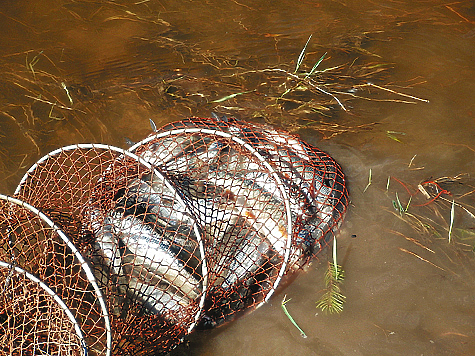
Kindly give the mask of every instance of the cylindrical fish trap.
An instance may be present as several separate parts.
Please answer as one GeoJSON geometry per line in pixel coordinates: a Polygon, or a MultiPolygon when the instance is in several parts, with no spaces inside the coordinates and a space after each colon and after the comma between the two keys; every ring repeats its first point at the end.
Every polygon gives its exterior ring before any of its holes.
{"type": "Polygon", "coordinates": [[[204,249],[199,230],[190,211],[168,179],[142,159],[131,153],[115,147],[97,144],[83,144],[61,148],[44,157],[26,173],[15,194],[47,212],[70,236],[88,263],[106,302],[112,333],[110,349],[113,355],[138,355],[165,352],[176,346],[186,334],[191,331],[201,315],[207,286],[207,270],[204,258],[204,249]]]}
{"type": "Polygon", "coordinates": [[[222,131],[240,139],[257,151],[278,175],[289,195],[293,226],[292,239],[292,251],[287,268],[288,272],[303,267],[309,262],[326,246],[331,242],[343,219],[349,202],[345,176],[339,164],[325,152],[303,141],[299,137],[284,131],[271,128],[267,126],[240,121],[232,118],[215,118],[191,118],[165,125],[158,131],[168,131],[181,130],[187,128],[199,128],[222,131]]]}
{"type": "Polygon", "coordinates": [[[260,125],[241,122],[234,119],[208,119],[192,118],[166,125],[144,140],[129,149],[165,172],[183,194],[185,199],[205,231],[205,246],[210,275],[210,283],[206,304],[206,311],[201,324],[205,326],[215,326],[231,319],[242,311],[258,306],[272,295],[282,276],[302,268],[331,241],[342,220],[348,204],[348,194],[344,175],[340,167],[329,155],[302,141],[298,137],[260,125]]]}
{"type": "Polygon", "coordinates": [[[0,351],[13,355],[45,354],[72,355],[147,355],[165,353],[174,347],[196,326],[215,327],[258,307],[268,300],[284,278],[304,267],[331,241],[346,212],[348,199],[345,177],[339,165],[327,154],[288,133],[264,126],[223,118],[206,119],[192,118],[168,125],[127,150],[100,144],[81,144],[60,148],[41,158],[23,177],[13,198],[0,195],[0,343],[0,351]]]}
{"type": "Polygon", "coordinates": [[[104,301],[88,265],[62,230],[44,214],[32,206],[15,198],[0,195],[0,350],[8,350],[7,355],[35,355],[39,354],[58,355],[72,355],[107,354],[108,323],[104,301]],[[68,332],[75,333],[68,336],[68,332]]]}
{"type": "Polygon", "coordinates": [[[187,127],[169,131],[160,131],[132,147],[132,151],[155,166],[160,167],[182,192],[184,198],[202,227],[205,240],[205,254],[209,271],[209,286],[205,306],[205,312],[200,327],[216,326],[258,306],[269,299],[277,287],[286,269],[291,246],[292,224],[288,194],[278,174],[257,150],[235,135],[214,129],[198,127],[187,127]]]}
{"type": "Polygon", "coordinates": [[[43,282],[29,272],[0,260],[0,355],[35,355],[84,356],[88,354],[84,337],[73,314],[56,293],[43,282]]]}

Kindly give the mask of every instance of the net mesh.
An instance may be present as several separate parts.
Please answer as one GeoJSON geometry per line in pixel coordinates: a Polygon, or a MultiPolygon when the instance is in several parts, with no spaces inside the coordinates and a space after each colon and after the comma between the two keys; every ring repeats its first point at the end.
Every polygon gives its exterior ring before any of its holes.
{"type": "MultiPolygon", "coordinates": [[[[88,355],[150,355],[169,351],[196,327],[204,328],[215,327],[260,306],[270,298],[282,280],[303,268],[331,241],[343,218],[348,202],[345,178],[340,167],[330,156],[290,134],[264,126],[218,117],[210,119],[192,118],[166,125],[126,151],[115,147],[97,144],[74,145],[57,149],[41,159],[24,175],[13,198],[2,199],[0,260],[7,264],[0,279],[4,288],[0,304],[1,322],[9,329],[6,297],[22,293],[13,287],[12,270],[21,268],[35,276],[53,291],[69,310],[79,335],[83,335],[88,355]]],[[[79,342],[68,341],[58,334],[56,343],[64,345],[66,355],[80,353],[79,342]]],[[[39,288],[21,281],[34,294],[39,288]]],[[[38,313],[33,308],[31,318],[40,320],[38,313]]]]}
{"type": "Polygon", "coordinates": [[[214,326],[223,323],[240,312],[257,306],[272,294],[285,269],[289,254],[291,229],[291,221],[288,198],[279,177],[271,166],[265,164],[262,156],[251,147],[247,147],[241,140],[225,132],[195,127],[188,129],[170,131],[164,130],[138,145],[135,153],[167,172],[167,176],[179,187],[188,205],[202,226],[205,240],[205,254],[209,271],[209,288],[204,322],[214,326]]]}
{"type": "MultiPolygon", "coordinates": [[[[16,196],[33,205],[41,207],[63,230],[68,232],[81,254],[88,262],[95,280],[103,294],[113,333],[111,349],[112,354],[146,354],[159,350],[166,350],[177,344],[192,328],[200,314],[200,309],[204,302],[204,293],[206,285],[206,274],[202,256],[203,249],[198,229],[186,207],[174,188],[161,173],[133,154],[112,146],[85,144],[65,147],[50,153],[31,168],[19,185],[16,196]]],[[[53,274],[60,276],[60,271],[53,274]]]]}
{"type": "Polygon", "coordinates": [[[8,282],[0,296],[0,302],[2,306],[0,310],[0,352],[5,355],[84,355],[84,341],[82,335],[78,333],[75,327],[76,320],[69,317],[67,311],[54,293],[43,284],[25,271],[8,263],[0,262],[0,277],[2,281],[8,282]]]}
{"type": "Polygon", "coordinates": [[[129,149],[164,171],[179,188],[204,230],[206,257],[209,269],[209,288],[204,314],[199,327],[214,327],[232,319],[246,310],[258,307],[271,296],[284,274],[288,275],[303,267],[329,243],[342,220],[348,203],[348,194],[343,173],[340,167],[329,155],[285,132],[232,119],[206,119],[192,118],[164,126],[155,133],[129,149]]]}
{"type": "Polygon", "coordinates": [[[16,199],[0,196],[0,229],[2,238],[0,252],[1,279],[0,328],[5,330],[5,344],[12,355],[23,355],[23,349],[33,351],[57,350],[58,354],[79,354],[78,343],[72,336],[68,339],[60,327],[71,329],[66,316],[70,316],[78,330],[78,334],[86,335],[86,341],[91,350],[105,351],[107,338],[102,308],[99,302],[100,293],[91,282],[87,267],[82,258],[59,228],[50,220],[34,208],[16,199]],[[67,340],[72,340],[68,345],[67,340]]]}

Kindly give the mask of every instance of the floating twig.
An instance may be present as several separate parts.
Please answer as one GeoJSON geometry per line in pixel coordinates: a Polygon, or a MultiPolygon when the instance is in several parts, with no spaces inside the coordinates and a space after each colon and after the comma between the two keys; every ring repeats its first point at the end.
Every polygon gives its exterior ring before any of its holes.
{"type": "Polygon", "coordinates": [[[416,100],[424,102],[429,103],[429,100],[420,98],[406,94],[395,91],[378,85],[371,83],[368,82],[367,85],[370,86],[374,87],[381,90],[387,91],[394,94],[401,96],[410,98],[416,100]]]}
{"type": "Polygon", "coordinates": [[[65,83],[64,82],[60,82],[61,86],[65,91],[71,104],[72,106],[73,104],[73,100],[65,83]]]}
{"type": "Polygon", "coordinates": [[[450,219],[450,224],[449,228],[448,237],[449,243],[451,242],[451,238],[453,225],[454,219],[454,210],[455,202],[456,201],[452,200],[451,212],[450,219]]]}
{"type": "Polygon", "coordinates": [[[403,237],[407,240],[428,251],[435,254],[435,251],[424,245],[415,239],[407,236],[404,234],[398,231],[393,230],[389,230],[389,232],[403,237]]]}
{"type": "Polygon", "coordinates": [[[28,57],[26,57],[26,65],[28,69],[32,72],[34,78],[36,78],[36,74],[34,70],[34,66],[39,62],[39,57],[43,52],[44,51],[40,51],[32,60],[28,62],[28,57]]]}
{"type": "Polygon", "coordinates": [[[441,270],[445,271],[445,269],[436,265],[435,264],[420,256],[413,252],[407,250],[403,248],[399,247],[399,249],[403,252],[407,253],[414,256],[423,261],[428,263],[433,266],[441,270]]]}
{"type": "Polygon", "coordinates": [[[88,114],[85,111],[68,107],[66,106],[57,104],[47,100],[41,99],[40,97],[36,97],[29,95],[25,94],[26,97],[45,103],[52,105],[54,105],[60,108],[72,111],[78,111],[84,114],[88,114]]]}
{"type": "Polygon", "coordinates": [[[241,95],[253,92],[256,90],[251,90],[249,91],[241,92],[228,95],[224,97],[211,101],[213,103],[218,103],[223,102],[225,101],[241,95]]]}
{"type": "Polygon", "coordinates": [[[372,183],[372,170],[370,167],[369,172],[369,174],[368,183],[363,191],[364,194],[368,188],[372,183]]]}

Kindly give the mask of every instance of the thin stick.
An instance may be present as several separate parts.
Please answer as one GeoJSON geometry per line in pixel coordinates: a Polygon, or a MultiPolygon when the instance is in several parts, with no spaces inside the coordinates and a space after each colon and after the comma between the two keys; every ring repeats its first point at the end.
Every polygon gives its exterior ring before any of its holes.
{"type": "Polygon", "coordinates": [[[60,82],[61,86],[65,91],[67,95],[71,105],[73,105],[73,100],[67,87],[65,83],[64,82],[60,82]]]}
{"type": "Polygon", "coordinates": [[[371,185],[372,181],[372,171],[370,167],[369,172],[369,176],[368,183],[363,192],[364,194],[370,185],[371,185]]]}
{"type": "Polygon", "coordinates": [[[435,254],[435,252],[431,249],[422,244],[418,241],[413,238],[407,236],[400,232],[393,230],[389,230],[389,232],[403,237],[407,240],[411,242],[412,242],[418,246],[423,248],[428,251],[435,254]]]}
{"type": "Polygon", "coordinates": [[[449,244],[451,242],[451,238],[453,225],[454,219],[454,210],[455,202],[453,199],[451,209],[450,221],[450,225],[448,235],[449,244]]]}
{"type": "MultiPolygon", "coordinates": [[[[344,111],[347,111],[346,107],[342,104],[340,100],[334,95],[321,88],[317,85],[310,79],[306,78],[305,82],[317,90],[324,94],[331,96],[339,105],[344,111]]],[[[273,68],[275,69],[265,69],[257,71],[255,72],[282,72],[296,80],[302,81],[302,78],[298,76],[283,69],[277,68],[273,68]]]]}
{"type": "Polygon", "coordinates": [[[407,253],[412,255],[425,262],[426,262],[439,269],[445,271],[445,269],[436,265],[433,263],[425,259],[413,252],[407,250],[403,248],[399,247],[400,250],[407,253]]]}
{"type": "Polygon", "coordinates": [[[26,97],[45,103],[52,105],[56,105],[59,109],[60,108],[72,111],[78,111],[82,113],[87,114],[85,111],[68,107],[67,106],[59,105],[50,101],[42,99],[38,97],[35,97],[28,95],[25,94],[26,97]]]}
{"type": "Polygon", "coordinates": [[[469,23],[473,23],[472,24],[475,22],[469,20],[465,17],[460,14],[460,13],[456,11],[451,7],[447,5],[445,7],[456,14],[457,15],[464,20],[469,23]]]}
{"type": "Polygon", "coordinates": [[[372,83],[367,83],[368,86],[371,86],[381,90],[387,91],[392,93],[395,94],[417,100],[429,103],[429,100],[423,99],[413,96],[394,91],[390,89],[382,87],[372,83]]]}
{"type": "MultiPolygon", "coordinates": [[[[454,201],[453,199],[452,203],[461,208],[465,211],[473,218],[475,219],[475,215],[472,213],[462,205],[458,203],[454,202],[454,201]]],[[[441,196],[439,198],[448,202],[449,202],[449,200],[441,196]]]]}

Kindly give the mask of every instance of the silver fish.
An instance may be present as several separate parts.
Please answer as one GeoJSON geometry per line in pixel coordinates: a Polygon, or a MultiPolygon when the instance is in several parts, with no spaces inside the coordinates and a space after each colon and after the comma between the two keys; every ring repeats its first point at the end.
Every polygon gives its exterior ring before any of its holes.
{"type": "MultiPolygon", "coordinates": [[[[223,231],[220,227],[234,215],[245,217],[256,230],[268,237],[272,245],[280,254],[284,252],[286,237],[283,233],[285,217],[283,202],[279,209],[269,203],[270,199],[258,197],[260,192],[271,192],[274,201],[282,201],[281,193],[275,186],[275,179],[269,179],[269,173],[263,173],[263,164],[250,158],[250,152],[238,151],[239,146],[235,144],[220,146],[212,136],[200,135],[206,138],[201,145],[192,145],[191,141],[200,142],[198,137],[187,141],[180,135],[180,144],[186,146],[173,152],[169,161],[160,162],[160,149],[168,144],[145,147],[146,159],[167,168],[188,176],[179,181],[188,191],[199,220],[209,224],[214,221],[213,231],[223,231]],[[220,196],[235,197],[234,205],[224,208],[220,196]],[[208,198],[204,199],[200,198],[198,193],[202,187],[206,187],[208,198]],[[280,219],[275,219],[280,209],[280,219]],[[214,190],[222,193],[209,193],[214,190]],[[216,204],[216,200],[220,201],[221,206],[216,204]]],[[[296,238],[293,248],[291,264],[302,255],[312,253],[313,248],[319,248],[319,240],[339,221],[347,203],[345,195],[344,182],[340,182],[337,174],[339,167],[329,156],[316,150],[293,135],[266,127],[242,122],[232,119],[201,119],[193,118],[170,124],[162,129],[201,128],[221,130],[241,139],[258,151],[279,175],[289,195],[292,222],[295,223],[294,233],[296,238]]]]}
{"type": "Polygon", "coordinates": [[[285,227],[283,206],[281,200],[276,200],[272,194],[264,192],[251,181],[243,181],[233,178],[222,171],[216,171],[209,174],[206,182],[195,182],[186,188],[194,193],[193,197],[190,201],[191,206],[198,216],[198,220],[205,222],[204,227],[210,239],[207,244],[210,252],[207,256],[209,264],[213,269],[216,279],[213,284],[226,289],[250,276],[269,260],[269,256],[277,255],[284,256],[288,234],[285,227]]]}
{"type": "Polygon", "coordinates": [[[197,270],[202,258],[197,240],[194,218],[187,211],[182,202],[178,200],[175,192],[170,190],[161,180],[154,176],[148,174],[139,178],[132,179],[126,188],[116,195],[117,202],[115,208],[118,212],[122,212],[126,215],[134,215],[147,224],[159,235],[165,239],[169,239],[178,258],[187,262],[189,266],[197,270]]]}
{"type": "Polygon", "coordinates": [[[190,307],[189,299],[184,297],[176,292],[175,290],[169,287],[164,287],[164,289],[157,288],[157,286],[139,280],[134,278],[131,278],[129,285],[130,290],[133,290],[133,294],[140,300],[141,300],[146,309],[151,313],[165,313],[173,319],[172,322],[180,322],[189,317],[188,311],[190,307]]]}
{"type": "Polygon", "coordinates": [[[212,270],[211,283],[210,287],[217,287],[228,289],[237,283],[247,278],[252,277],[255,272],[277,254],[272,248],[271,244],[262,234],[258,233],[250,223],[245,219],[234,214],[230,216],[228,221],[213,221],[206,225],[206,229],[211,232],[214,226],[215,238],[208,247],[210,252],[207,256],[209,264],[212,270]]]}
{"type": "Polygon", "coordinates": [[[266,127],[238,121],[234,119],[225,120],[220,119],[216,120],[208,120],[210,125],[219,125],[221,130],[228,132],[242,139],[256,149],[278,173],[289,194],[292,219],[295,224],[294,228],[295,240],[292,246],[290,265],[294,264],[301,256],[308,256],[317,251],[332,237],[331,232],[336,229],[346,209],[348,199],[343,175],[337,163],[324,153],[314,148],[292,135],[266,127]]]}
{"type": "MultiPolygon", "coordinates": [[[[176,170],[180,167],[179,172],[185,176],[178,184],[186,193],[197,217],[206,227],[215,242],[220,241],[226,229],[226,225],[231,224],[238,218],[245,218],[259,234],[267,237],[273,247],[279,254],[284,255],[288,237],[285,221],[286,214],[281,193],[277,188],[275,180],[266,171],[261,164],[249,158],[249,153],[245,155],[221,141],[211,139],[209,135],[202,139],[209,144],[204,151],[195,152],[191,154],[172,152],[172,156],[178,161],[186,160],[191,166],[161,160],[165,156],[162,152],[168,143],[158,144],[163,140],[154,143],[138,154],[152,164],[157,164],[166,169],[172,171],[177,179],[176,170]],[[201,163],[201,170],[197,175],[193,170],[198,159],[201,163]]],[[[174,140],[183,144],[184,140],[174,140]]]]}
{"type": "Polygon", "coordinates": [[[218,157],[222,149],[225,145],[220,142],[199,134],[185,134],[180,135],[174,135],[170,137],[165,136],[147,146],[145,150],[140,145],[135,152],[152,165],[163,168],[170,172],[192,172],[195,174],[206,174],[205,168],[213,164],[213,160],[218,157]]]}
{"type": "Polygon", "coordinates": [[[260,235],[255,232],[252,228],[248,227],[247,229],[243,226],[239,226],[239,236],[233,237],[233,242],[232,246],[234,251],[231,252],[232,258],[222,258],[222,265],[227,266],[226,270],[227,271],[220,276],[224,279],[218,282],[222,288],[226,289],[230,288],[238,282],[252,275],[262,266],[268,261],[271,250],[270,243],[260,235]]]}
{"type": "Polygon", "coordinates": [[[105,264],[118,276],[125,276],[128,281],[128,291],[134,299],[141,301],[153,313],[166,313],[165,306],[175,301],[177,306],[185,307],[192,301],[197,299],[201,295],[202,287],[201,282],[186,267],[186,262],[180,261],[172,250],[172,246],[169,241],[159,235],[150,227],[132,215],[124,216],[116,211],[109,212],[101,224],[98,217],[99,213],[97,210],[92,213],[93,225],[97,246],[103,257],[105,264]],[[161,295],[166,300],[160,300],[161,295]],[[175,291],[174,295],[169,293],[175,291]]]}

